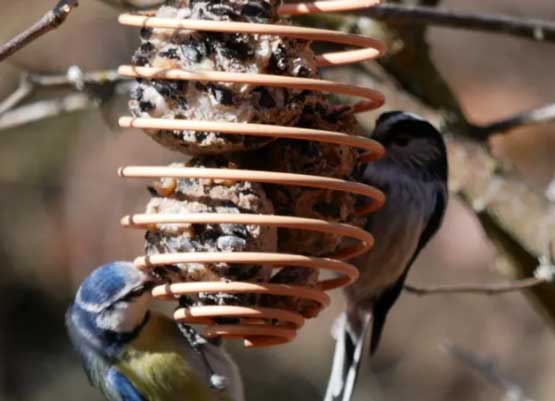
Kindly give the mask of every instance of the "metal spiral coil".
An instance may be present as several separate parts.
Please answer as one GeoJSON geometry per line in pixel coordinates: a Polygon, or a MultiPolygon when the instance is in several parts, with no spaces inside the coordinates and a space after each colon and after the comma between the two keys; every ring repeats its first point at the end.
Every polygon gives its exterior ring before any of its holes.
{"type": "MultiPolygon", "coordinates": [[[[317,257],[292,254],[260,252],[216,252],[163,254],[139,257],[134,261],[137,267],[143,269],[178,263],[208,263],[261,264],[275,267],[290,266],[327,270],[337,273],[339,277],[319,281],[316,288],[272,283],[228,282],[186,282],[163,285],[154,288],[153,294],[157,299],[174,300],[180,296],[202,293],[243,293],[285,296],[315,301],[324,309],[331,301],[325,291],[349,285],[358,278],[358,270],[346,261],[367,251],[372,247],[374,240],[371,234],[356,226],[316,219],[274,215],[205,213],[175,215],[167,214],[136,214],[122,218],[122,224],[127,227],[144,228],[156,224],[238,224],[267,226],[332,234],[356,240],[356,244],[326,257],[317,257]]],[[[234,33],[265,34],[315,41],[324,41],[355,47],[359,49],[321,54],[316,59],[318,67],[343,65],[373,59],[383,54],[384,46],[378,41],[367,37],[328,30],[285,25],[199,20],[182,20],[153,17],[151,13],[122,14],[119,19],[121,24],[140,27],[234,33]]],[[[301,314],[289,310],[274,308],[235,306],[196,306],[177,309],[173,315],[176,320],[188,323],[206,325],[203,334],[208,337],[243,338],[246,347],[274,345],[288,342],[295,338],[297,330],[303,326],[305,319],[301,314]],[[240,318],[239,324],[219,324],[213,320],[220,317],[240,318]]],[[[119,169],[119,176],[130,178],[185,178],[244,181],[316,188],[348,192],[372,199],[369,205],[355,211],[361,216],[380,208],[385,200],[383,193],[371,186],[335,178],[289,173],[230,169],[130,166],[119,169]]],[[[384,148],[374,140],[332,131],[260,124],[122,117],[119,122],[121,127],[163,130],[215,131],[231,135],[235,134],[296,139],[351,146],[366,151],[360,156],[363,162],[373,161],[383,156],[384,148]]],[[[209,71],[191,71],[145,67],[121,66],[118,73],[127,77],[170,80],[220,81],[302,89],[360,97],[364,99],[353,106],[356,112],[374,109],[383,104],[383,95],[373,89],[319,79],[271,75],[209,71]]],[[[279,15],[294,15],[351,10],[377,5],[380,0],[332,0],[309,3],[287,4],[280,7],[279,15]]]]}

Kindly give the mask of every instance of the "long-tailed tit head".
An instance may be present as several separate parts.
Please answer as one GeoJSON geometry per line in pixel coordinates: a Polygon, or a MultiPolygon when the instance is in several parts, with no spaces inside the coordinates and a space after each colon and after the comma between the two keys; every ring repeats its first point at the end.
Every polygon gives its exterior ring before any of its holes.
{"type": "Polygon", "coordinates": [[[441,135],[429,122],[413,114],[397,111],[383,113],[378,119],[372,138],[380,142],[387,150],[386,156],[378,163],[390,163],[400,166],[410,175],[415,175],[419,178],[428,179],[437,178],[443,181],[447,180],[448,169],[445,144],[441,135]]]}

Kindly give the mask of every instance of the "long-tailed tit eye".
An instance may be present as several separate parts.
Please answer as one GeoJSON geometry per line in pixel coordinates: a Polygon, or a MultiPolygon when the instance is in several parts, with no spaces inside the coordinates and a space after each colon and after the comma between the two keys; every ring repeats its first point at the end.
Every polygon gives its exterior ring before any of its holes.
{"type": "Polygon", "coordinates": [[[400,147],[404,147],[407,146],[410,140],[410,136],[405,134],[401,134],[394,137],[392,141],[394,144],[400,147]]]}

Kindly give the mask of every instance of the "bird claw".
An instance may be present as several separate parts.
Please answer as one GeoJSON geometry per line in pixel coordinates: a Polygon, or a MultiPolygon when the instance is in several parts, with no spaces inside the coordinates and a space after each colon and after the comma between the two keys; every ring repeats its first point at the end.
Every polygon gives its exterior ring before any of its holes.
{"type": "Polygon", "coordinates": [[[182,323],[178,323],[177,326],[181,333],[192,347],[198,352],[200,352],[200,348],[204,345],[208,343],[208,341],[192,327],[188,325],[182,323]]]}
{"type": "MultiPolygon", "coordinates": [[[[204,346],[213,342],[205,338],[192,327],[182,323],[178,323],[177,326],[181,333],[190,345],[200,356],[209,374],[209,386],[217,391],[225,390],[228,385],[228,380],[226,377],[216,373],[210,364],[206,356],[204,346]]],[[[222,340],[218,339],[216,340],[219,342],[222,340]]]]}

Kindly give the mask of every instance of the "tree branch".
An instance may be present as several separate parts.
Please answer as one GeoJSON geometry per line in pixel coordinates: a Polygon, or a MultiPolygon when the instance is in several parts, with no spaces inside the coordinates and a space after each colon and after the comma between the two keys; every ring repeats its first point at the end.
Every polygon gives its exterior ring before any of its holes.
{"type": "Polygon", "coordinates": [[[78,0],[60,0],[53,9],[48,12],[29,28],[23,32],[17,35],[5,44],[0,46],[0,62],[13,54],[44,34],[59,27],[63,23],[74,8],[78,6],[78,0]]]}
{"type": "Polygon", "coordinates": [[[97,105],[108,98],[104,95],[108,88],[109,95],[122,89],[129,89],[123,85],[131,84],[130,80],[119,75],[116,70],[106,70],[87,72],[82,72],[78,66],[70,66],[66,74],[52,75],[32,74],[25,72],[21,74],[19,87],[0,104],[0,130],[7,129],[32,122],[36,122],[43,118],[49,118],[57,115],[85,109],[97,105]],[[20,103],[32,95],[37,89],[51,87],[66,87],[74,92],[68,94],[25,105],[15,109],[20,103]]]}
{"type": "Polygon", "coordinates": [[[69,86],[82,87],[88,85],[101,85],[120,82],[128,79],[118,74],[117,70],[111,70],[111,69],[87,72],[82,72],[80,68],[76,66],[70,66],[66,74],[52,75],[32,74],[28,73],[28,81],[35,85],[43,87],[62,86],[69,86]]]}
{"type": "Polygon", "coordinates": [[[507,377],[498,370],[494,362],[486,359],[447,341],[442,347],[450,356],[458,360],[465,365],[479,372],[484,378],[504,392],[506,396],[506,400],[521,401],[533,401],[525,395],[520,385],[519,385],[513,380],[507,377]]]}
{"type": "Polygon", "coordinates": [[[411,284],[405,284],[405,290],[418,296],[445,294],[466,294],[489,295],[496,295],[504,293],[525,290],[546,283],[546,279],[533,277],[504,283],[490,284],[445,285],[431,286],[419,286],[411,284]]]}
{"type": "MultiPolygon", "coordinates": [[[[442,129],[448,140],[450,172],[450,190],[461,198],[478,218],[482,226],[498,252],[498,260],[503,260],[503,272],[517,280],[533,276],[538,266],[538,258],[546,254],[549,244],[555,243],[555,204],[550,202],[542,191],[532,187],[521,175],[507,164],[495,159],[484,141],[478,141],[472,132],[477,127],[469,123],[457,99],[435,66],[426,43],[426,25],[415,25],[399,23],[383,23],[363,18],[347,18],[346,27],[364,34],[376,36],[387,40],[390,48],[397,46],[398,51],[392,52],[386,58],[379,60],[383,69],[377,73],[378,67],[369,63],[364,64],[368,74],[353,74],[349,77],[343,76],[342,80],[370,86],[384,92],[390,108],[409,110],[420,114],[442,129]]],[[[525,293],[543,315],[555,328],[555,284],[531,286],[525,293]]],[[[332,78],[339,72],[330,71],[327,76],[332,78]]],[[[407,3],[413,0],[401,0],[407,3]]]]}
{"type": "Polygon", "coordinates": [[[369,17],[387,22],[439,26],[489,32],[516,36],[526,39],[538,41],[555,42],[555,23],[544,20],[478,13],[459,12],[438,9],[433,7],[390,4],[384,4],[368,8],[362,13],[369,17]]]}
{"type": "Polygon", "coordinates": [[[502,134],[517,128],[529,125],[543,124],[548,123],[555,122],[555,102],[529,111],[516,114],[507,118],[484,126],[478,127],[471,133],[477,139],[484,140],[495,134],[502,134]]]}
{"type": "Polygon", "coordinates": [[[84,110],[98,105],[98,103],[88,95],[84,93],[75,93],[62,97],[40,101],[28,104],[7,112],[0,116],[0,130],[3,130],[34,122],[48,118],[72,112],[84,110]]]}
{"type": "Polygon", "coordinates": [[[34,89],[34,85],[29,81],[29,74],[25,72],[21,74],[18,88],[10,95],[4,100],[0,104],[0,117],[6,112],[15,107],[32,94],[34,89]]]}

